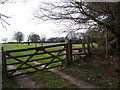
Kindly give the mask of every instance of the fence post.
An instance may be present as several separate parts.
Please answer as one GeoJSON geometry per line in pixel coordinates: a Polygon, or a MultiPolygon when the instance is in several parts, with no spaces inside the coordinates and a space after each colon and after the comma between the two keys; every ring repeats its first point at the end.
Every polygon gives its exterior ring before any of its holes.
{"type": "Polygon", "coordinates": [[[91,55],[90,48],[90,42],[88,37],[87,49],[88,47],[88,55],[91,55]]]}
{"type": "Polygon", "coordinates": [[[4,51],[4,49],[5,48],[1,47],[2,55],[2,71],[3,75],[7,76],[7,72],[6,59],[6,55],[4,51]]]}
{"type": "Polygon", "coordinates": [[[82,41],[82,46],[85,54],[88,54],[86,52],[85,45],[84,41],[82,41]]]}
{"type": "Polygon", "coordinates": [[[72,63],[72,44],[71,40],[66,40],[65,42],[67,45],[66,50],[66,54],[67,64],[69,67],[72,63]]]}
{"type": "Polygon", "coordinates": [[[35,42],[35,47],[37,47],[37,42],[35,42]]]}
{"type": "Polygon", "coordinates": [[[90,40],[90,43],[92,47],[93,49],[94,47],[94,46],[92,42],[90,40]]]}
{"type": "Polygon", "coordinates": [[[91,43],[91,47],[94,48],[94,46],[90,38],[91,37],[88,37],[89,43],[90,45],[91,43]]]}

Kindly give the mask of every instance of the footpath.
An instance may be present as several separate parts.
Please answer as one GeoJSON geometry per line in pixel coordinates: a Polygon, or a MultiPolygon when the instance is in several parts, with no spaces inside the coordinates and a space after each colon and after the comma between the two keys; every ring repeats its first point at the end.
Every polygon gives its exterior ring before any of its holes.
{"type": "MultiPolygon", "coordinates": [[[[62,72],[60,72],[55,69],[48,69],[52,72],[53,72],[58,75],[70,82],[72,84],[76,86],[76,88],[97,88],[99,87],[90,84],[82,80],[77,79],[74,77],[72,77],[62,72]]],[[[20,87],[21,88],[42,88],[42,85],[37,85],[35,81],[31,80],[29,77],[29,75],[23,75],[15,77],[17,83],[20,87]]],[[[16,67],[12,66],[7,68],[10,69],[12,68],[12,69],[16,67]]],[[[41,64],[37,62],[32,62],[37,65],[37,64],[41,64]]],[[[15,73],[20,73],[22,72],[18,72],[18,71],[15,73]]],[[[44,67],[43,65],[42,67],[44,67]]]]}

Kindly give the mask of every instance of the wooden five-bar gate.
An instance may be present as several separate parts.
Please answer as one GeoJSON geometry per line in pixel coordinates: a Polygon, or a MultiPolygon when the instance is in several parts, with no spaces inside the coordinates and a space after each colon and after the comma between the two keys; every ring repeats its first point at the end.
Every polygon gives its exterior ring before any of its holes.
{"type": "Polygon", "coordinates": [[[68,42],[64,44],[61,44],[46,46],[34,48],[22,49],[18,50],[14,50],[4,51],[4,49],[2,46],[2,62],[3,70],[3,74],[8,76],[9,77],[17,76],[27,74],[34,73],[40,71],[49,69],[62,66],[65,64],[70,65],[72,64],[72,56],[75,55],[81,55],[80,53],[76,54],[74,54],[73,55],[72,50],[82,50],[85,52],[85,55],[90,53],[90,42],[86,48],[85,45],[86,44],[82,44],[83,47],[81,48],[74,48],[72,49],[72,44],[69,40],[68,42]],[[36,64],[32,62],[41,62],[38,64],[36,64]],[[11,66],[14,66],[14,68],[11,68],[11,66]],[[26,52],[27,52],[26,54],[22,54],[26,52]],[[19,71],[22,73],[17,73],[19,71]],[[50,49],[50,48],[54,48],[55,49],[50,49]],[[86,54],[86,50],[88,51],[86,54]],[[61,48],[56,48],[59,47],[61,48]],[[58,64],[55,64],[56,63],[58,64]]]}

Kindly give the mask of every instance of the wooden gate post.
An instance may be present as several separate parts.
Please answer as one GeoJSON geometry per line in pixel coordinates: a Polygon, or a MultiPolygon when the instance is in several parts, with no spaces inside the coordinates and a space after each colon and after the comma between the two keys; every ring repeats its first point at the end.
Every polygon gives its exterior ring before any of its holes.
{"type": "Polygon", "coordinates": [[[6,76],[7,76],[7,72],[6,59],[6,55],[4,51],[4,49],[5,48],[1,47],[2,55],[2,74],[6,76]]]}
{"type": "Polygon", "coordinates": [[[66,54],[67,64],[69,67],[72,63],[72,44],[71,40],[66,40],[65,42],[67,45],[66,50],[66,54]]]}
{"type": "Polygon", "coordinates": [[[84,41],[82,41],[82,47],[84,51],[85,54],[88,54],[86,52],[85,45],[84,41]]]}
{"type": "Polygon", "coordinates": [[[88,55],[91,55],[90,48],[90,42],[88,37],[87,49],[88,47],[88,55]]]}
{"type": "Polygon", "coordinates": [[[35,47],[37,47],[37,42],[35,42],[35,47]]]}

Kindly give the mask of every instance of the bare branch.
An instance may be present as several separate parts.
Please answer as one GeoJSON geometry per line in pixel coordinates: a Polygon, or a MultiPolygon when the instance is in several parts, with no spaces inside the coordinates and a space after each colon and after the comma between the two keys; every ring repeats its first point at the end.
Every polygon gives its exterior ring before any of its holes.
{"type": "Polygon", "coordinates": [[[6,26],[2,23],[4,23],[8,25],[10,25],[8,22],[3,19],[4,18],[12,18],[10,17],[0,13],[0,20],[2,27],[6,29],[7,30],[6,26]]]}

